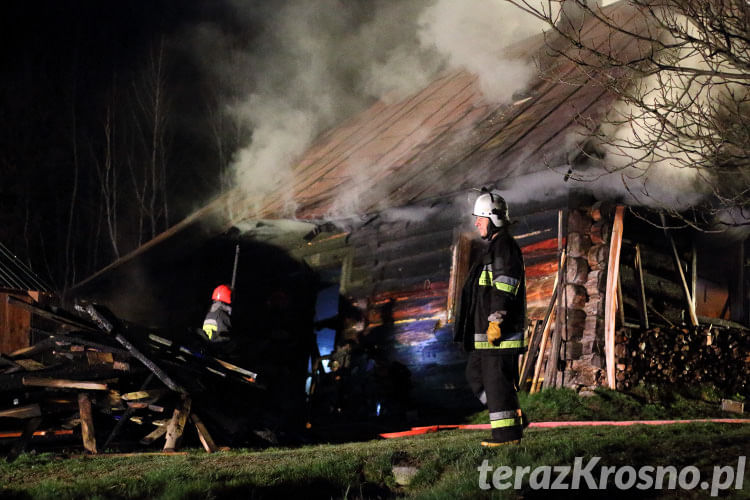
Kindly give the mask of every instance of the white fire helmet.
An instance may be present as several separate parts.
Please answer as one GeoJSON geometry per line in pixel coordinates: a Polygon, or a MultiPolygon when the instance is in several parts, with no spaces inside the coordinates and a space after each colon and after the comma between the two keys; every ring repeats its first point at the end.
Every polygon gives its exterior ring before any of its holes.
{"type": "Polygon", "coordinates": [[[496,227],[501,227],[509,221],[508,207],[504,199],[500,196],[489,192],[485,192],[478,197],[475,202],[473,212],[474,216],[488,217],[496,227]]]}

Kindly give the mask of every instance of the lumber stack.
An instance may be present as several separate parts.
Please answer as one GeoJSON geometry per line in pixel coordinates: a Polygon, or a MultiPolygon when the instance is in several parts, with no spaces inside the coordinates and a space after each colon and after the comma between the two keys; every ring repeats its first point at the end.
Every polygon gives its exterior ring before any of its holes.
{"type": "Polygon", "coordinates": [[[727,394],[740,394],[746,397],[750,395],[750,333],[747,329],[703,325],[699,328],[681,327],[657,327],[642,331],[635,329],[621,329],[618,334],[623,342],[618,344],[616,350],[619,367],[617,378],[618,389],[627,389],[639,383],[690,385],[709,383],[727,394]]]}
{"type": "Polygon", "coordinates": [[[234,360],[218,358],[197,336],[157,333],[121,321],[103,308],[91,304],[78,308],[78,314],[59,310],[53,311],[9,299],[9,304],[30,309],[58,326],[52,330],[35,330],[32,336],[36,341],[29,347],[0,356],[0,453],[11,459],[27,449],[63,443],[66,447],[79,446],[92,454],[108,451],[131,451],[159,445],[172,452],[186,434],[210,452],[218,449],[217,444],[234,444],[239,434],[238,427],[241,422],[243,432],[259,427],[260,412],[252,412],[264,392],[254,372],[238,366],[234,360]]]}

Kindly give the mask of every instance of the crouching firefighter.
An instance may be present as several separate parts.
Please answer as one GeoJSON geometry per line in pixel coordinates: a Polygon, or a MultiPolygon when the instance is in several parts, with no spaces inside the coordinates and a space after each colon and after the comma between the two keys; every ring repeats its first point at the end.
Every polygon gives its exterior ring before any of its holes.
{"type": "Polygon", "coordinates": [[[231,304],[231,289],[226,285],[222,284],[215,288],[212,295],[212,304],[204,320],[202,331],[209,343],[214,344],[223,344],[228,343],[231,339],[231,315],[232,311],[231,304]]]}
{"type": "Polygon", "coordinates": [[[526,350],[525,330],[526,314],[525,270],[521,250],[507,228],[510,224],[507,205],[503,198],[489,192],[485,192],[476,199],[473,212],[475,219],[474,226],[483,239],[490,243],[473,264],[462,290],[460,306],[455,325],[454,341],[462,343],[468,355],[466,374],[469,385],[476,397],[488,408],[491,427],[491,438],[481,442],[482,446],[492,447],[520,442],[526,421],[518,402],[518,355],[526,350]]]}

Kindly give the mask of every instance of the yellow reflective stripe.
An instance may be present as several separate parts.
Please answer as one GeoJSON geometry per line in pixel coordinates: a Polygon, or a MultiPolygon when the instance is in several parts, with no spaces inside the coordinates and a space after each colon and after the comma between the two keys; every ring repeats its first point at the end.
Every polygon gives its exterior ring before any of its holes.
{"type": "Polygon", "coordinates": [[[501,341],[499,345],[495,345],[489,342],[479,342],[475,341],[474,345],[475,349],[504,349],[519,348],[526,347],[527,343],[525,339],[519,339],[517,340],[513,340],[501,341]]]}
{"type": "Polygon", "coordinates": [[[508,427],[513,426],[522,425],[520,417],[515,417],[509,418],[499,420],[495,420],[491,421],[491,427],[492,429],[504,427],[508,427]]]}
{"type": "Polygon", "coordinates": [[[479,286],[491,286],[493,278],[493,275],[491,271],[483,270],[479,278],[479,286]]]}
{"type": "Polygon", "coordinates": [[[217,330],[218,329],[216,325],[210,325],[204,324],[203,329],[207,336],[208,336],[209,340],[211,339],[213,335],[217,330]]]}
{"type": "Polygon", "coordinates": [[[504,283],[499,282],[495,282],[494,285],[498,290],[506,292],[514,295],[516,294],[518,290],[518,286],[514,286],[504,283]]]}

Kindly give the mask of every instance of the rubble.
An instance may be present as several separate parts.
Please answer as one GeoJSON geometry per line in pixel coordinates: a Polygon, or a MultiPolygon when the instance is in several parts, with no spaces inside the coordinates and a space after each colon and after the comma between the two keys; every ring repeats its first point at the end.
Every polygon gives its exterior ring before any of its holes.
{"type": "Polygon", "coordinates": [[[93,304],[75,306],[78,316],[68,311],[47,309],[9,297],[8,303],[43,317],[54,327],[47,330],[33,329],[33,345],[0,357],[0,452],[12,459],[25,450],[54,445],[81,446],[89,453],[143,451],[159,445],[166,451],[175,451],[186,432],[208,452],[216,451],[220,446],[240,444],[264,444],[258,435],[276,437],[266,426],[270,418],[262,409],[264,386],[255,372],[239,366],[235,358],[219,359],[209,346],[187,332],[157,332],[121,321],[104,308],[93,304]]]}

